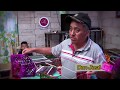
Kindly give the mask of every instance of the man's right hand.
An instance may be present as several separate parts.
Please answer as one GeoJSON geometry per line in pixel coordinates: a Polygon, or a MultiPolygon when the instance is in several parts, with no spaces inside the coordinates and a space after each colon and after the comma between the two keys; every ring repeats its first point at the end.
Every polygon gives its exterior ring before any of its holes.
{"type": "Polygon", "coordinates": [[[35,48],[27,48],[23,50],[22,53],[22,54],[26,54],[31,53],[33,52],[35,48]]]}
{"type": "Polygon", "coordinates": [[[27,48],[22,51],[22,54],[26,54],[34,52],[47,55],[52,55],[51,48],[50,47],[47,47],[43,48],[27,48]]]}

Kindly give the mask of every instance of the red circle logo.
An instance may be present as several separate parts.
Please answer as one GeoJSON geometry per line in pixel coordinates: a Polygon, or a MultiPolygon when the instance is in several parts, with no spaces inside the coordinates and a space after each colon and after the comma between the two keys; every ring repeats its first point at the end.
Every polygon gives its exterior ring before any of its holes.
{"type": "Polygon", "coordinates": [[[44,17],[41,17],[39,21],[40,26],[43,27],[47,27],[49,23],[49,22],[48,18],[44,17]]]}

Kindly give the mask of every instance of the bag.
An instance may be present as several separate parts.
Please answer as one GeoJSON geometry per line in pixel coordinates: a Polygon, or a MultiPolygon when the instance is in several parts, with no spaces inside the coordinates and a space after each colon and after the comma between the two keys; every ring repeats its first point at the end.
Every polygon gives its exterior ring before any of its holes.
{"type": "Polygon", "coordinates": [[[29,55],[18,54],[16,55],[11,55],[11,64],[12,72],[12,76],[16,78],[27,77],[35,76],[36,70],[36,69],[35,65],[32,61],[28,56],[29,55]]]}

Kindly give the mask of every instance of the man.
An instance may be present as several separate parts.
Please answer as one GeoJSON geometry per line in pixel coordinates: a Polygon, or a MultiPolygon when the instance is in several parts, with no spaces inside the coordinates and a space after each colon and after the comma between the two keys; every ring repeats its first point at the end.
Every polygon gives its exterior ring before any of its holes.
{"type": "MultiPolygon", "coordinates": [[[[29,48],[28,43],[26,41],[22,41],[24,42],[21,42],[21,48],[18,53],[18,54],[22,54],[22,52],[25,48],[29,48]]],[[[34,55],[32,53],[28,53],[29,57],[30,56],[34,55]]]]}
{"type": "Polygon", "coordinates": [[[66,22],[70,24],[69,34],[70,38],[65,40],[59,44],[51,48],[48,47],[44,48],[28,48],[24,50],[23,49],[23,54],[25,54],[29,52],[34,52],[48,55],[52,55],[51,54],[57,57],[60,57],[61,59],[62,67],[61,71],[62,75],[62,79],[73,79],[77,78],[76,73],[76,68],[75,70],[76,64],[102,64],[105,60],[103,52],[101,48],[94,42],[89,38],[90,30],[89,30],[91,27],[91,21],[88,15],[83,13],[79,13],[72,16],[67,16],[66,18],[66,22]]]}

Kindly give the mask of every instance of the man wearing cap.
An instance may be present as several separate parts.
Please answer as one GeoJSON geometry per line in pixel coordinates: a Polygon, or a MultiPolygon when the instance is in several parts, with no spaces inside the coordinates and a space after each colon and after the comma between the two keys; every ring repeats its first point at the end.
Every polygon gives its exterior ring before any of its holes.
{"type": "Polygon", "coordinates": [[[67,16],[66,18],[66,22],[70,24],[69,33],[70,38],[65,40],[59,44],[55,46],[50,48],[51,47],[39,48],[28,48],[23,51],[23,55],[24,54],[32,52],[34,52],[49,55],[53,55],[61,58],[62,67],[61,72],[62,76],[61,74],[62,79],[75,79],[77,78],[76,73],[76,65],[79,64],[103,64],[101,63],[105,62],[105,58],[102,50],[99,45],[98,45],[93,41],[89,38],[90,31],[91,25],[91,21],[88,15],[89,14],[79,13],[72,16],[67,16]]]}

